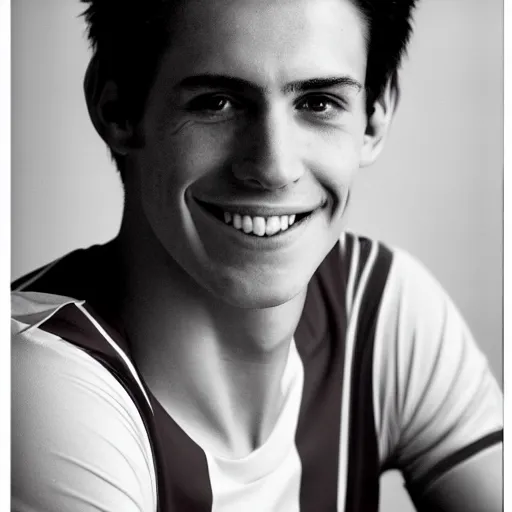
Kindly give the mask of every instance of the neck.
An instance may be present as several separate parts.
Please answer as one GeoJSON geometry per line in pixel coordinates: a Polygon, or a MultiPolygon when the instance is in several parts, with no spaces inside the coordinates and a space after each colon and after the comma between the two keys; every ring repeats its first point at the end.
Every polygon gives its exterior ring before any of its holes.
{"type": "Polygon", "coordinates": [[[269,435],[282,403],[281,382],[291,342],[304,305],[305,291],[287,303],[274,307],[262,309],[242,309],[227,303],[201,286],[180,267],[149,234],[142,238],[139,232],[135,241],[123,228],[115,244],[124,267],[122,273],[126,277],[121,316],[133,350],[133,356],[145,380],[153,393],[168,412],[197,439],[219,454],[239,457],[247,454],[263,442],[269,435]]]}

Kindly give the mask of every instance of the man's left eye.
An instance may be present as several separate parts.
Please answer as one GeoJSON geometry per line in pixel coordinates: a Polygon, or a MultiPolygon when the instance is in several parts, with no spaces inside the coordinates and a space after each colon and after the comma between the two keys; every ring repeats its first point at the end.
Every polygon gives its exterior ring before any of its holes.
{"type": "Polygon", "coordinates": [[[341,101],[324,95],[311,95],[300,100],[296,106],[298,110],[326,117],[330,115],[335,115],[344,111],[344,107],[341,101]]]}

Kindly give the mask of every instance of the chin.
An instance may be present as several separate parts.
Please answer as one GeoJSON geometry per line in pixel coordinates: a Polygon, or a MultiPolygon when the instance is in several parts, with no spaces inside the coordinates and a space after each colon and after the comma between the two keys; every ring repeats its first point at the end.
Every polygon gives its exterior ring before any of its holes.
{"type": "Polygon", "coordinates": [[[274,308],[282,305],[290,301],[298,295],[301,290],[300,290],[293,294],[276,293],[271,295],[268,292],[254,293],[250,295],[239,295],[235,297],[228,297],[224,296],[223,300],[233,306],[243,309],[261,309],[274,308]]]}

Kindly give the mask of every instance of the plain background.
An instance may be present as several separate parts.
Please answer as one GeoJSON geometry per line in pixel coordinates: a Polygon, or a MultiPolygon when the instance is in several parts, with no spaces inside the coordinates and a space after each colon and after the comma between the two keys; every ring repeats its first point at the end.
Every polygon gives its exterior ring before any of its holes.
{"type": "MultiPolygon", "coordinates": [[[[350,229],[408,250],[426,265],[448,291],[467,320],[497,379],[502,383],[502,255],[503,105],[502,4],[501,0],[421,0],[416,14],[415,31],[401,75],[402,99],[386,148],[375,166],[359,171],[347,223],[350,229]]],[[[17,0],[12,5],[12,279],[73,249],[108,240],[116,234],[120,222],[123,198],[120,182],[104,146],[88,118],[82,91],[82,79],[89,57],[83,20],[78,17],[83,7],[78,0],[17,0]]],[[[381,512],[408,512],[413,510],[397,472],[383,476],[381,512]]]]}

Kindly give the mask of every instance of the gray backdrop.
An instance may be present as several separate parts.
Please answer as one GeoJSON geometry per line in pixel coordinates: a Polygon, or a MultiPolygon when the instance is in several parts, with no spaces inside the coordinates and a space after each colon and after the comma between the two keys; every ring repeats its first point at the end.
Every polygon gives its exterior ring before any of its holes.
{"type": "MultiPolygon", "coordinates": [[[[502,380],[502,141],[503,82],[502,69],[502,4],[500,0],[421,0],[416,17],[416,29],[402,75],[402,99],[386,149],[375,166],[359,171],[347,225],[353,230],[407,249],[426,264],[457,302],[501,384],[502,380]]],[[[82,80],[88,58],[83,22],[78,16],[82,8],[78,0],[16,0],[12,5],[12,273],[13,279],[71,249],[109,240],[118,230],[122,206],[122,188],[107,152],[88,119],[82,92],[82,80]]],[[[397,472],[383,477],[382,512],[408,512],[413,510],[397,472]]]]}

